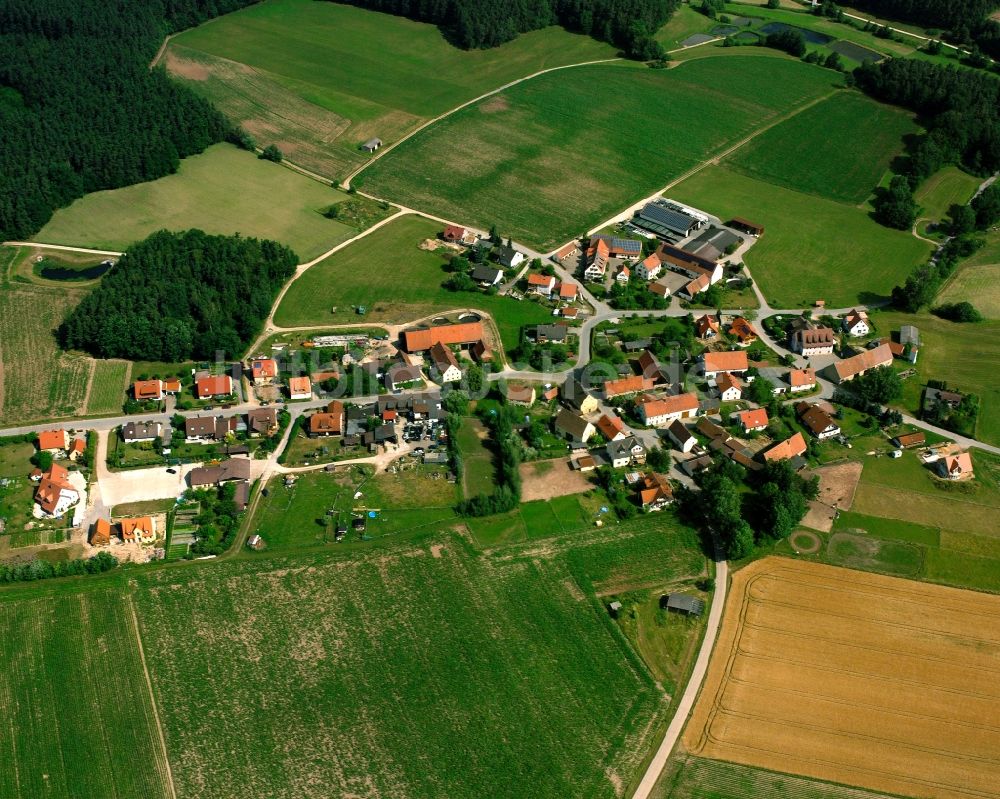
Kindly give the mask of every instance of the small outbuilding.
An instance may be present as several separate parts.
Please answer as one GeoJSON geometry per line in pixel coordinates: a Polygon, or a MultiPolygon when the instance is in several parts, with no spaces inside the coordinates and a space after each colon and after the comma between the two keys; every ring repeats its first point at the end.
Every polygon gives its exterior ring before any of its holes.
{"type": "Polygon", "coordinates": [[[610,614],[613,618],[617,618],[622,610],[622,603],[618,601],[612,601],[608,606],[610,614]]]}
{"type": "Polygon", "coordinates": [[[702,600],[690,595],[675,593],[661,596],[660,603],[661,608],[665,608],[669,611],[676,612],[691,617],[699,617],[704,613],[705,604],[702,600]]]}
{"type": "Polygon", "coordinates": [[[378,150],[383,144],[382,140],[378,138],[372,138],[361,144],[361,149],[369,153],[372,153],[378,150]]]}

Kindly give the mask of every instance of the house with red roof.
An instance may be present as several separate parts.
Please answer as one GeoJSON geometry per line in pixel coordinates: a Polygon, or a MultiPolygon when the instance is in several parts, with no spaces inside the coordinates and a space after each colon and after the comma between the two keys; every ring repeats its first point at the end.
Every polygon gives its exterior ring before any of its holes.
{"type": "Polygon", "coordinates": [[[936,466],[939,474],[942,478],[950,480],[960,480],[973,478],[974,474],[973,465],[970,453],[966,451],[946,455],[937,461],[936,466]]]}
{"type": "Polygon", "coordinates": [[[135,400],[140,402],[151,401],[159,401],[163,399],[166,392],[163,381],[156,379],[134,381],[133,387],[133,395],[135,400]]]}
{"type": "Polygon", "coordinates": [[[767,411],[763,408],[751,410],[745,410],[734,414],[745,433],[760,431],[767,428],[769,421],[767,411]]]}
{"type": "Polygon", "coordinates": [[[623,421],[617,416],[613,414],[603,414],[596,424],[596,428],[607,441],[615,441],[624,439],[627,435],[623,421]]]}
{"type": "Polygon", "coordinates": [[[311,379],[307,376],[289,377],[288,386],[290,399],[295,400],[304,400],[311,399],[312,395],[311,379]]]}
{"type": "Polygon", "coordinates": [[[222,375],[220,376],[207,376],[198,379],[195,384],[196,396],[200,399],[207,399],[215,397],[228,396],[233,394],[233,383],[232,378],[228,375],[222,375]]]}
{"type": "Polygon", "coordinates": [[[576,283],[563,282],[559,284],[558,293],[560,300],[568,302],[575,302],[578,296],[578,287],[576,283]]]}
{"type": "Polygon", "coordinates": [[[264,385],[272,383],[278,375],[278,365],[276,360],[271,358],[259,358],[251,361],[250,365],[251,369],[251,378],[256,385],[264,385]]]}
{"type": "Polygon", "coordinates": [[[69,435],[67,431],[60,429],[54,430],[40,431],[38,434],[37,443],[39,451],[43,451],[48,452],[55,456],[61,455],[68,450],[70,443],[69,435]]]}
{"type": "Polygon", "coordinates": [[[65,468],[56,464],[52,464],[49,469],[42,473],[35,495],[35,503],[42,516],[53,518],[61,517],[70,508],[77,504],[80,499],[80,493],[69,481],[69,473],[65,468]]]}
{"type": "Polygon", "coordinates": [[[679,419],[692,418],[697,415],[700,404],[697,396],[693,393],[685,393],[658,399],[651,399],[637,403],[637,409],[644,424],[656,427],[666,426],[679,419]]]}
{"type": "Polygon", "coordinates": [[[721,374],[716,377],[716,387],[719,392],[721,401],[726,402],[738,401],[741,398],[744,385],[742,381],[734,375],[727,372],[721,374]]]}
{"type": "Polygon", "coordinates": [[[789,438],[776,444],[762,454],[763,459],[768,462],[794,458],[804,455],[807,451],[807,446],[804,438],[801,432],[797,432],[789,438]]]}
{"type": "Polygon", "coordinates": [[[720,329],[718,321],[711,314],[704,314],[695,321],[696,336],[702,339],[709,340],[715,338],[719,335],[720,329]]]}
{"type": "Polygon", "coordinates": [[[527,288],[528,292],[547,297],[550,297],[556,285],[556,281],[555,277],[536,273],[531,273],[527,275],[527,288]]]}
{"type": "Polygon", "coordinates": [[[76,462],[86,451],[86,443],[84,439],[80,438],[75,438],[69,446],[68,456],[71,461],[76,462]]]}
{"type": "Polygon", "coordinates": [[[743,374],[750,368],[746,352],[741,350],[728,352],[704,352],[699,360],[701,368],[706,378],[710,380],[722,372],[737,373],[743,374]]]}

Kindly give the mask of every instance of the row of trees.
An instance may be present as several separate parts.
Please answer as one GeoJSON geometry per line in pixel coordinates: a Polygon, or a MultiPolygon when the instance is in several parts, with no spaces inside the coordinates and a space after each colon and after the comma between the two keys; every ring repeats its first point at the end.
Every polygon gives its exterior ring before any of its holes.
{"type": "Polygon", "coordinates": [[[679,0],[346,0],[351,4],[439,25],[451,42],[465,49],[491,48],[512,40],[519,34],[556,24],[611,43],[623,49],[628,56],[642,60],[653,60],[663,57],[663,49],[652,37],[665,24],[680,4],[679,0]]]}
{"type": "Polygon", "coordinates": [[[1000,58],[1000,25],[988,18],[1000,5],[999,0],[856,0],[850,5],[882,17],[910,22],[932,29],[941,29],[947,32],[944,38],[959,44],[978,47],[995,57],[1000,58]]]}
{"type": "Polygon", "coordinates": [[[165,34],[247,4],[253,0],[120,0],[114,4],[90,0],[8,0],[0,5],[0,176],[0,240],[28,237],[46,223],[54,210],[89,192],[119,187],[157,178],[176,171],[180,159],[232,134],[229,124],[211,105],[184,86],[169,80],[163,70],[148,68],[165,34]]]}
{"type": "Polygon", "coordinates": [[[242,352],[258,332],[280,287],[295,271],[297,257],[290,249],[272,241],[234,236],[213,236],[196,229],[180,233],[161,231],[132,247],[103,279],[100,285],[71,312],[59,329],[61,344],[68,349],[81,349],[97,357],[176,362],[193,358],[210,359],[218,352],[234,356],[242,352]]]}
{"type": "Polygon", "coordinates": [[[48,578],[103,573],[118,566],[118,560],[108,552],[101,552],[88,559],[77,559],[52,563],[38,558],[21,564],[8,564],[0,563],[0,584],[34,581],[48,578]]]}
{"type": "Polygon", "coordinates": [[[959,262],[975,253],[984,243],[983,239],[969,236],[961,236],[952,239],[928,262],[914,270],[903,284],[893,288],[891,295],[893,305],[898,309],[909,312],[916,312],[932,303],[945,280],[953,273],[959,262]]]}
{"type": "Polygon", "coordinates": [[[233,540],[239,525],[237,506],[234,501],[236,483],[228,482],[217,488],[205,489],[191,492],[189,496],[200,503],[200,510],[194,521],[199,526],[196,540],[189,548],[188,557],[203,555],[218,555],[224,553],[233,540]]]}

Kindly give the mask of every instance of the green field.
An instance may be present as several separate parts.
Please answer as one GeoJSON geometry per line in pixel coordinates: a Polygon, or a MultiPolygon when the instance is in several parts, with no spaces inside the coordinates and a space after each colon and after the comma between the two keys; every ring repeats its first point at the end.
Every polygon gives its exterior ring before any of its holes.
{"type": "Polygon", "coordinates": [[[652,70],[629,63],[583,67],[542,76],[468,107],[418,134],[359,175],[358,187],[382,197],[487,228],[495,222],[502,233],[544,249],[554,247],[658,188],[709,156],[804,103],[831,92],[839,77],[833,72],[791,60],[748,56],[738,59],[710,59],[684,64],[672,70],[652,70]]]}
{"type": "Polygon", "coordinates": [[[616,57],[612,46],[555,27],[519,35],[514,41],[493,49],[463,51],[449,44],[436,26],[344,5],[308,0],[269,0],[182,33],[170,41],[166,62],[171,73],[214,102],[225,114],[251,131],[261,144],[277,142],[294,162],[339,179],[368,158],[357,146],[374,135],[392,144],[421,123],[479,95],[537,71],[556,66],[616,57]]]}
{"type": "MultiPolygon", "coordinates": [[[[901,324],[915,324],[920,331],[921,345],[918,361],[916,365],[917,375],[904,381],[904,396],[899,404],[912,414],[918,409],[922,388],[927,379],[945,380],[953,388],[979,395],[981,403],[976,429],[976,437],[985,442],[1000,446],[1000,387],[991,378],[991,370],[987,365],[1000,363],[1000,321],[989,321],[972,324],[954,323],[925,313],[916,315],[888,312],[878,314],[875,321],[885,329],[898,330],[901,324]]],[[[969,299],[976,305],[976,297],[965,296],[961,299],[969,299]]]]}
{"type": "Polygon", "coordinates": [[[489,433],[481,422],[474,418],[466,418],[460,427],[455,442],[461,454],[463,469],[462,485],[466,498],[481,494],[491,494],[496,484],[496,476],[493,453],[487,446],[489,433]]]}
{"type": "Polygon", "coordinates": [[[986,245],[973,256],[962,263],[958,271],[946,285],[937,298],[937,302],[950,302],[969,301],[988,319],[1000,319],[1000,233],[992,232],[985,235],[986,245]]]}
{"type": "Polygon", "coordinates": [[[669,196],[725,218],[743,216],[765,226],[766,231],[744,259],[772,307],[791,308],[811,305],[816,298],[825,299],[828,307],[840,307],[887,297],[893,286],[906,279],[913,267],[927,259],[932,247],[906,232],[891,230],[875,223],[863,209],[755,180],[723,166],[707,168],[671,189],[669,196]]]}
{"type": "Polygon", "coordinates": [[[490,313],[496,321],[505,347],[510,349],[518,345],[521,326],[551,321],[551,312],[535,303],[479,293],[446,291],[440,284],[449,277],[443,268],[445,261],[440,255],[417,247],[424,239],[437,237],[442,226],[417,215],[408,215],[386,225],[310,268],[290,286],[275,315],[275,323],[284,327],[369,322],[404,323],[447,310],[472,307],[490,313]],[[355,305],[365,305],[368,313],[360,318],[355,312],[355,305]]]}
{"type": "Polygon", "coordinates": [[[214,234],[234,234],[273,239],[291,247],[303,261],[313,258],[353,235],[357,231],[322,215],[321,211],[350,196],[225,143],[210,147],[203,153],[183,160],[176,174],[134,186],[89,194],[57,212],[35,238],[41,242],[120,250],[160,229],[180,230],[198,228],[214,234]]]}
{"type": "Polygon", "coordinates": [[[947,218],[950,207],[954,204],[967,204],[979,186],[980,179],[966,173],[954,166],[946,166],[924,181],[913,195],[920,209],[919,217],[937,221],[947,218]]]}
{"type": "Polygon", "coordinates": [[[878,103],[857,92],[841,92],[807,109],[758,136],[727,159],[728,164],[752,177],[792,189],[855,205],[864,203],[903,147],[903,137],[915,133],[917,129],[908,114],[894,107],[878,103]]]}
{"type": "Polygon", "coordinates": [[[690,36],[697,33],[707,33],[716,23],[703,14],[699,13],[690,5],[681,5],[673,14],[670,20],[656,32],[655,38],[667,51],[679,47],[681,42],[690,36]]]}
{"type": "Polygon", "coordinates": [[[890,799],[886,795],[769,771],[757,768],[678,754],[673,758],[651,794],[651,799],[760,799],[890,799]]]}
{"type": "MultiPolygon", "coordinates": [[[[36,285],[30,282],[0,280],[0,406],[0,418],[9,425],[47,418],[74,416],[83,411],[92,361],[85,356],[59,351],[53,332],[63,320],[65,314],[82,299],[86,290],[36,285]]],[[[20,259],[21,255],[15,248],[0,248],[0,264],[20,259]]]]}
{"type": "Polygon", "coordinates": [[[164,754],[129,611],[130,600],[118,591],[105,590],[0,604],[0,693],[0,712],[9,722],[0,726],[0,795],[7,797],[171,797],[164,754]]]}
{"type": "Polygon", "coordinates": [[[127,381],[130,369],[130,363],[126,361],[114,360],[95,360],[92,380],[86,408],[88,414],[111,414],[120,412],[126,397],[127,381]]]}

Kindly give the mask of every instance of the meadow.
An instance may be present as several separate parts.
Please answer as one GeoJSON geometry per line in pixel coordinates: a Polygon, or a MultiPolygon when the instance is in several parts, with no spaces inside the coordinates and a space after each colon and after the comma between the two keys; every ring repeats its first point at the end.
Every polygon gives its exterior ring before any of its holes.
{"type": "MultiPolygon", "coordinates": [[[[893,312],[881,312],[875,317],[878,325],[897,331],[902,324],[915,324],[920,331],[921,345],[918,361],[915,367],[917,375],[904,381],[904,394],[898,405],[910,413],[915,413],[919,406],[922,388],[928,379],[944,380],[954,389],[979,395],[981,403],[976,426],[976,438],[995,445],[1000,445],[1000,388],[990,377],[991,372],[987,365],[1000,363],[1000,321],[987,321],[971,324],[954,323],[926,313],[912,315],[893,312]]],[[[963,296],[974,304],[978,304],[975,296],[963,296]]]]}
{"type": "Polygon", "coordinates": [[[160,229],[179,230],[198,228],[214,234],[236,234],[276,240],[291,247],[304,262],[317,256],[358,232],[352,228],[323,216],[322,211],[350,196],[228,144],[218,144],[195,156],[183,160],[176,174],[125,188],[91,193],[58,211],[36,237],[40,242],[120,250],[160,229]]]}
{"type": "Polygon", "coordinates": [[[711,59],[687,63],[670,70],[652,70],[632,63],[588,66],[541,76],[467,107],[421,132],[362,172],[355,183],[368,192],[484,228],[496,223],[500,232],[544,250],[563,242],[668,182],[719,150],[803,104],[834,91],[835,73],[794,60],[748,57],[737,60],[711,59]]]}
{"type": "Polygon", "coordinates": [[[913,267],[927,259],[932,247],[906,232],[891,230],[874,222],[863,209],[759,181],[722,166],[710,166],[670,189],[669,196],[726,218],[741,215],[765,226],[766,232],[744,258],[766,298],[776,309],[809,306],[818,298],[826,299],[827,307],[841,307],[888,297],[893,286],[906,279],[913,267]]]}
{"type": "Polygon", "coordinates": [[[891,799],[887,795],[728,762],[676,754],[651,794],[652,799],[745,799],[750,796],[759,799],[864,799],[891,799]]]}
{"type": "Polygon", "coordinates": [[[167,765],[129,609],[129,599],[118,590],[95,590],[84,593],[0,602],[0,637],[7,644],[0,648],[0,713],[10,722],[0,726],[0,795],[11,797],[141,797],[151,799],[171,797],[167,765]]]}
{"type": "Polygon", "coordinates": [[[401,796],[614,797],[617,785],[629,780],[652,740],[651,731],[665,704],[646,670],[614,629],[602,607],[582,597],[559,556],[488,560],[468,556],[457,539],[443,538],[434,546],[406,546],[341,560],[322,556],[221,563],[210,569],[145,575],[136,599],[179,796],[217,796],[244,793],[313,797],[365,793],[401,796]],[[203,662],[213,662],[215,676],[205,674],[203,662]]]}
{"type": "Polygon", "coordinates": [[[277,143],[293,161],[331,177],[341,178],[369,157],[358,149],[360,143],[376,135],[390,145],[424,121],[477,96],[542,69],[617,56],[612,46],[555,27],[519,35],[514,41],[490,50],[462,51],[448,43],[436,26],[344,5],[306,0],[269,0],[184,32],[170,41],[165,62],[169,72],[214,102],[229,118],[245,126],[262,144],[277,143]]]}
{"type": "Polygon", "coordinates": [[[990,232],[985,235],[986,245],[974,255],[962,263],[956,273],[939,294],[937,303],[949,302],[970,301],[984,317],[994,320],[1000,319],[1000,232],[990,232]]]}
{"type": "Polygon", "coordinates": [[[830,97],[766,131],[730,156],[725,163],[749,176],[795,190],[855,205],[864,203],[903,147],[903,138],[916,132],[917,128],[908,114],[894,107],[878,103],[857,92],[841,92],[830,97]]]}
{"type": "Polygon", "coordinates": [[[944,220],[953,204],[963,205],[969,202],[980,184],[980,179],[961,170],[955,166],[950,165],[944,167],[924,181],[913,194],[920,209],[919,217],[936,221],[944,220]]]}
{"type": "Polygon", "coordinates": [[[87,399],[86,410],[87,414],[112,414],[120,412],[125,400],[131,364],[127,361],[115,360],[94,360],[93,365],[93,372],[90,389],[87,399]]]}
{"type": "Polygon", "coordinates": [[[489,433],[478,419],[471,417],[464,419],[458,431],[455,443],[461,453],[463,470],[462,487],[466,498],[481,494],[491,494],[496,484],[496,474],[493,454],[488,445],[489,433]]]}
{"type": "Polygon", "coordinates": [[[521,326],[551,321],[550,312],[536,303],[471,292],[450,292],[440,286],[447,279],[442,256],[417,246],[427,238],[437,238],[442,226],[417,215],[407,215],[391,222],[306,270],[289,288],[275,314],[275,324],[285,327],[371,322],[404,323],[447,310],[470,307],[489,312],[496,321],[505,348],[510,349],[518,345],[521,326]],[[366,305],[367,312],[362,318],[354,312],[357,305],[366,305]]]}

